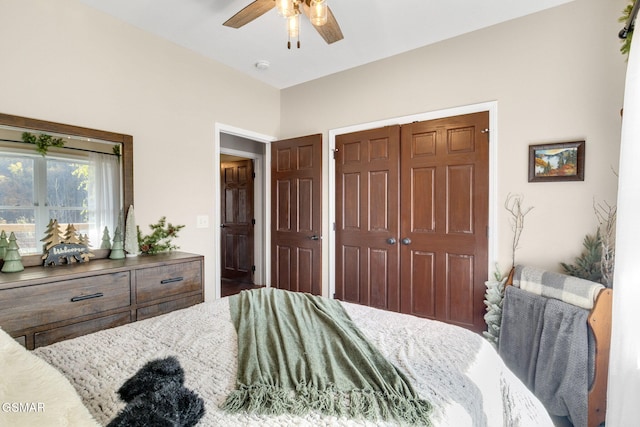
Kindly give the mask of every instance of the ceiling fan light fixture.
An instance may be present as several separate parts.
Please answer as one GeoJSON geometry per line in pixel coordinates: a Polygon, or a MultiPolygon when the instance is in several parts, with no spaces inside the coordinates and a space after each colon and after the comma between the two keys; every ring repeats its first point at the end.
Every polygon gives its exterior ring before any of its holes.
{"type": "Polygon", "coordinates": [[[295,14],[294,0],[276,0],[276,5],[277,13],[281,16],[288,18],[295,14]]]}
{"type": "Polygon", "coordinates": [[[287,22],[288,34],[289,38],[299,38],[300,20],[299,15],[293,15],[287,18],[287,22]]]}
{"type": "Polygon", "coordinates": [[[309,16],[311,23],[315,26],[321,26],[326,24],[328,19],[328,14],[327,12],[328,8],[326,0],[310,0],[309,5],[309,16]]]}
{"type": "Polygon", "coordinates": [[[288,36],[289,40],[287,45],[290,50],[291,47],[291,39],[297,39],[297,47],[300,47],[299,37],[300,23],[300,14],[297,13],[292,15],[287,18],[287,26],[288,36]]]}

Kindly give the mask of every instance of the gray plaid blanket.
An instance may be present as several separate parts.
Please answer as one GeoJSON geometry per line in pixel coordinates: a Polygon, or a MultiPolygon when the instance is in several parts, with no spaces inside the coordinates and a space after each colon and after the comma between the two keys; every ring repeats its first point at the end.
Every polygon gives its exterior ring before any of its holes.
{"type": "Polygon", "coordinates": [[[518,265],[515,271],[513,281],[513,285],[534,294],[555,299],[589,310],[593,307],[596,298],[599,293],[604,287],[602,284],[558,273],[547,271],[533,267],[518,265]]]}

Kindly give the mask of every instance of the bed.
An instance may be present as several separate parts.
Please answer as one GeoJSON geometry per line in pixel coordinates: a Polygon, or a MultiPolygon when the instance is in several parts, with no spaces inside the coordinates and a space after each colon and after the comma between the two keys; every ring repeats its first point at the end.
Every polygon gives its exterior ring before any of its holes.
{"type": "MultiPolygon", "coordinates": [[[[285,425],[310,426],[393,425],[397,423],[323,415],[315,411],[303,416],[286,415],[270,416],[251,413],[231,413],[218,408],[236,388],[237,368],[237,334],[231,318],[228,297],[153,318],[38,348],[31,353],[59,370],[71,384],[92,416],[102,425],[108,424],[125,406],[115,392],[148,361],[175,355],[185,371],[185,386],[197,393],[205,401],[205,414],[198,425],[207,426],[285,425]]],[[[403,372],[421,398],[431,403],[433,411],[430,417],[432,425],[457,427],[470,426],[553,426],[543,406],[505,366],[492,346],[479,335],[458,327],[439,322],[353,304],[341,302],[346,312],[364,335],[386,359],[403,372]]]]}

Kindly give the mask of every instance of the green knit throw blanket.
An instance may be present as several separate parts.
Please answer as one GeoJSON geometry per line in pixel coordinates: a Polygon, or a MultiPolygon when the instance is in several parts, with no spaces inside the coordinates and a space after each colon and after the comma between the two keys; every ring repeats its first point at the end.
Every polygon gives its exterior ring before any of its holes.
{"type": "Polygon", "coordinates": [[[302,293],[267,288],[243,292],[229,298],[230,311],[238,336],[238,364],[237,389],[229,395],[221,407],[231,412],[247,411],[262,414],[287,414],[302,415],[314,410],[330,415],[366,418],[370,420],[383,419],[430,426],[431,405],[427,401],[420,399],[403,373],[384,358],[355,325],[338,301],[302,293]]]}

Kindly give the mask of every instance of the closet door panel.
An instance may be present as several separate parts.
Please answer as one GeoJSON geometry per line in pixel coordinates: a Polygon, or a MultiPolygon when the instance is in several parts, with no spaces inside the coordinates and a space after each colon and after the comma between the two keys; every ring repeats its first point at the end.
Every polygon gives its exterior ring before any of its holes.
{"type": "Polygon", "coordinates": [[[481,132],[488,126],[488,113],[471,114],[403,125],[401,131],[401,237],[404,242],[401,247],[401,312],[437,319],[478,331],[484,330],[484,285],[488,268],[486,227],[488,223],[488,137],[481,132]],[[415,254],[430,254],[432,271],[420,270],[415,254]]]}
{"type": "Polygon", "coordinates": [[[397,241],[399,228],[399,126],[383,128],[341,135],[336,138],[336,288],[335,297],[347,301],[395,311],[399,311],[399,245],[397,241]]]}

